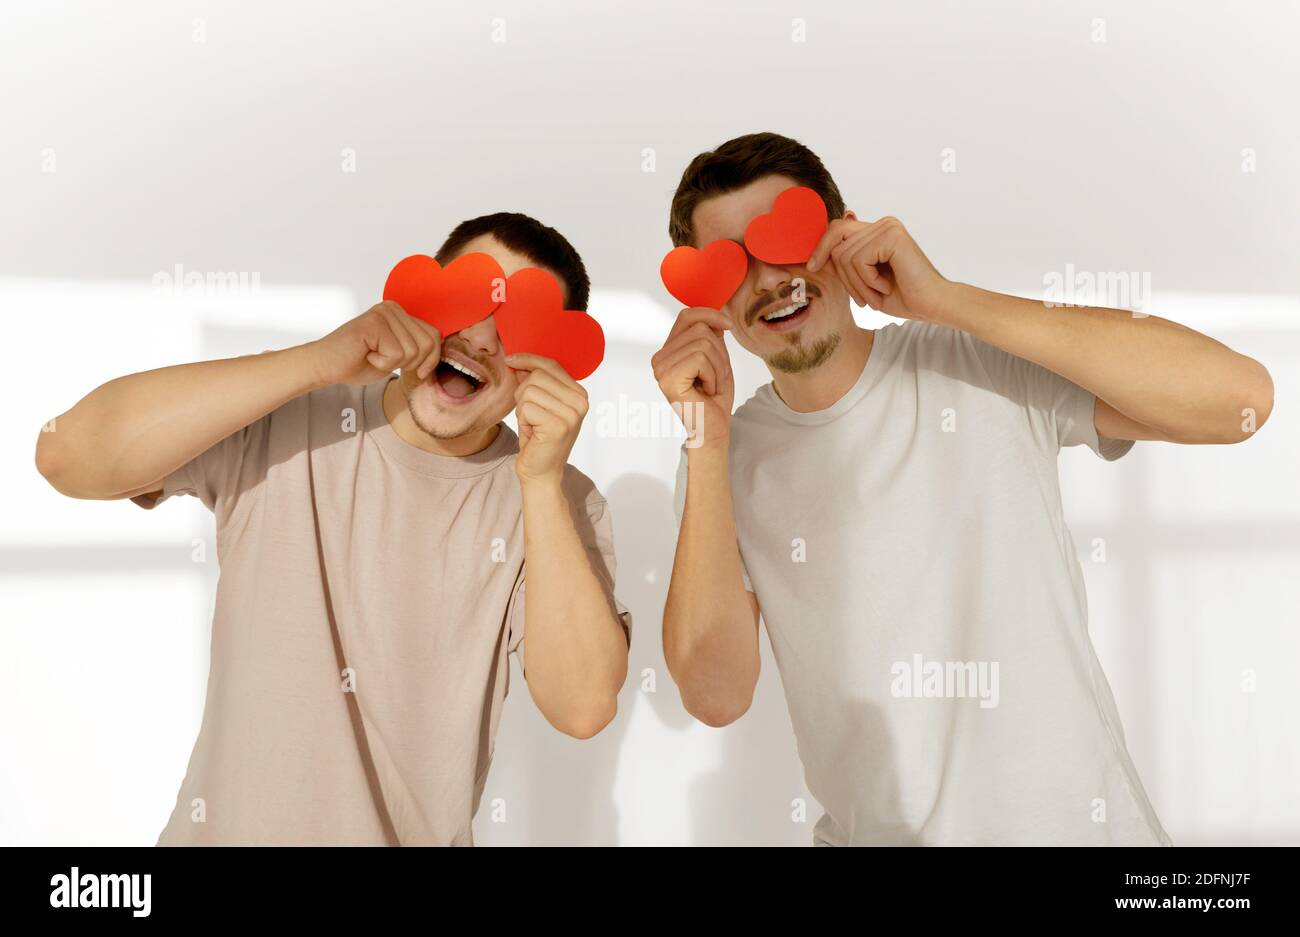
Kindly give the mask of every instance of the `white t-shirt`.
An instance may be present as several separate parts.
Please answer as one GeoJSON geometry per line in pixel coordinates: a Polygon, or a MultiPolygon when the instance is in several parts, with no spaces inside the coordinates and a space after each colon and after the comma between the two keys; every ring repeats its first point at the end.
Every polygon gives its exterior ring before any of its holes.
{"type": "MultiPolygon", "coordinates": [[[[1087,633],[1087,604],[1081,567],[1063,517],[1057,467],[1059,447],[1085,444],[1109,461],[1126,454],[1132,442],[1097,438],[1092,394],[1052,372],[954,329],[910,321],[879,329],[862,376],[844,396],[824,411],[795,413],[766,384],[734,414],[731,434],[730,474],[746,588],[756,593],[782,678],[809,790],[827,811],[814,830],[818,844],[1169,844],[1129,757],[1114,700],[1087,633]]],[[[685,453],[678,477],[678,512],[685,498],[685,453]]]]}

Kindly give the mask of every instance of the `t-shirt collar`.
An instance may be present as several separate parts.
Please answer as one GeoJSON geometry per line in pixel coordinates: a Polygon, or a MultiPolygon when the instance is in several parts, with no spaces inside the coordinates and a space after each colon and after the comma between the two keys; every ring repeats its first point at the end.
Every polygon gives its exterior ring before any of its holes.
{"type": "Polygon", "coordinates": [[[517,435],[504,423],[500,424],[495,438],[484,450],[462,457],[441,455],[425,451],[403,440],[392,426],[384,411],[383,396],[388,383],[398,376],[392,375],[387,378],[366,386],[363,394],[366,430],[387,456],[406,467],[422,474],[450,478],[476,476],[490,471],[511,455],[518,451],[517,435]]]}
{"type": "Polygon", "coordinates": [[[772,382],[762,386],[756,393],[769,410],[786,422],[803,425],[819,425],[831,422],[850,410],[863,398],[876,380],[878,374],[884,366],[886,336],[893,329],[886,327],[875,331],[869,355],[857,380],[841,397],[828,407],[820,410],[805,412],[792,410],[778,395],[772,382]]]}

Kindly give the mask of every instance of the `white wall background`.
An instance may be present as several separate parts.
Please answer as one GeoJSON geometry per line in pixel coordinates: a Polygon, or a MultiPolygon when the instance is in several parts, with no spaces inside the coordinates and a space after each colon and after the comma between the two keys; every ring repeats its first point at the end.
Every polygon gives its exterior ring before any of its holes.
{"type": "MultiPolygon", "coordinates": [[[[1144,443],[1115,466],[1075,450],[1061,458],[1067,507],[1089,583],[1093,633],[1148,792],[1177,843],[1300,842],[1297,674],[1300,574],[1299,418],[1292,408],[1300,375],[1300,136],[1295,119],[1300,12],[1286,3],[709,3],[663,0],[646,8],[600,3],[166,3],[10,5],[0,16],[0,305],[8,331],[0,525],[0,843],[153,843],[171,808],[201,716],[216,560],[193,562],[193,541],[213,537],[210,517],[192,498],[148,514],[126,503],[79,503],[58,497],[33,471],[32,451],[39,425],[112,376],[181,361],[254,352],[316,337],[373,302],[394,259],[434,247],[457,220],[491,210],[524,210],[565,231],[588,261],[610,354],[589,385],[594,405],[658,401],[647,361],[676,309],[657,281],[670,193],[690,156],[737,133],[774,128],[817,149],[860,215],[899,215],[947,277],[1038,296],[1046,273],[1075,269],[1151,273],[1151,311],[1206,331],[1268,364],[1277,382],[1277,410],[1260,437],[1236,448],[1177,448],[1144,443]],[[257,274],[257,292],[156,290],[155,273],[185,271],[257,274]],[[955,150],[957,172],[941,172],[943,149],[955,150]],[[1106,562],[1090,561],[1095,538],[1106,540],[1106,562]],[[791,41],[794,19],[805,21],[806,42],[791,41]]],[[[664,668],[657,632],[673,549],[671,494],[677,442],[663,438],[601,438],[591,417],[573,457],[611,499],[619,547],[619,590],[638,620],[619,719],[590,743],[549,731],[524,692],[511,693],[477,830],[480,843],[808,843],[813,821],[791,822],[791,801],[806,795],[771,657],[753,711],[724,731],[691,722],[664,668]]],[[[735,349],[743,397],[766,376],[735,349]]]]}

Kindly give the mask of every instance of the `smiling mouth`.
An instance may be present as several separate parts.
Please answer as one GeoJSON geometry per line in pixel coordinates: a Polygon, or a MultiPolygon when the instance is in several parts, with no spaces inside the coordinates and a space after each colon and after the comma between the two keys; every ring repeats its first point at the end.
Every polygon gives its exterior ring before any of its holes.
{"type": "Polygon", "coordinates": [[[443,357],[435,368],[431,376],[431,381],[444,398],[456,403],[463,403],[475,397],[480,390],[487,385],[487,380],[481,372],[461,360],[443,357]]]}
{"type": "Polygon", "coordinates": [[[776,331],[783,331],[799,326],[807,317],[807,312],[811,304],[811,298],[798,302],[792,302],[775,307],[759,317],[759,321],[767,328],[776,331]]]}

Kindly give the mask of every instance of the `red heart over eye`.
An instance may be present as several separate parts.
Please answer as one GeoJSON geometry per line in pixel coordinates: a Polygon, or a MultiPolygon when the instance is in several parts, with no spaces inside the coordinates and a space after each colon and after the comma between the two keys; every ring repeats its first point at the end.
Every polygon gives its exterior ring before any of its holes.
{"type": "Polygon", "coordinates": [[[662,281],[672,296],[688,307],[706,307],[720,310],[732,296],[745,278],[748,266],[748,259],[743,248],[734,241],[722,239],[712,242],[702,250],[689,246],[680,246],[670,251],[662,261],[660,271],[662,281]]]}
{"type": "Polygon", "coordinates": [[[785,190],[776,198],[771,212],[755,217],[747,227],[744,237],[746,247],[753,256],[769,264],[782,265],[794,265],[806,263],[828,226],[827,210],[820,196],[809,187],[797,186],[785,190]]]}
{"type": "Polygon", "coordinates": [[[561,286],[550,273],[536,268],[524,268],[511,275],[506,282],[506,297],[494,314],[498,335],[507,354],[527,353],[555,359],[574,380],[580,380],[593,373],[603,359],[605,340],[600,324],[585,312],[564,310],[561,286]]]}
{"type": "Polygon", "coordinates": [[[504,274],[496,260],[486,253],[474,252],[457,257],[443,269],[434,258],[424,255],[412,255],[402,260],[392,269],[384,286],[383,299],[396,302],[406,312],[435,326],[443,338],[487,318],[499,304],[493,296],[496,284],[504,279],[504,274]]]}

